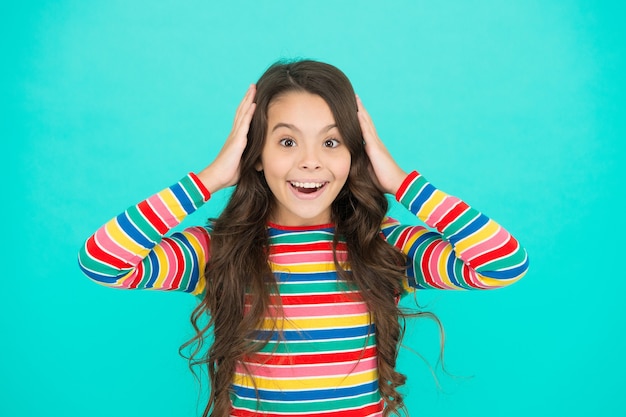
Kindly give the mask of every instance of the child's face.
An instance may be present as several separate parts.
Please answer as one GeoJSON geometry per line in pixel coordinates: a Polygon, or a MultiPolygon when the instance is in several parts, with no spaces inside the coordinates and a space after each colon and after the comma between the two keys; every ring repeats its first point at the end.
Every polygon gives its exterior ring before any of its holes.
{"type": "Polygon", "coordinates": [[[325,224],[331,222],[331,205],[346,182],[350,170],[351,156],[337,129],[333,115],[325,100],[319,96],[304,92],[290,92],[273,99],[268,108],[268,127],[260,162],[257,166],[258,170],[263,170],[267,182],[276,200],[275,210],[270,217],[271,221],[284,226],[301,226],[325,224]]]}

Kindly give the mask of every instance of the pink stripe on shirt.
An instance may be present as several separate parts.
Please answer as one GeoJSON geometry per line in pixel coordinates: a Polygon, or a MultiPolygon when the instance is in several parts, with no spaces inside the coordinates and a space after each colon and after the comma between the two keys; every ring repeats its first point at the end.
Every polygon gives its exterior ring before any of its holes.
{"type": "Polygon", "coordinates": [[[499,227],[494,235],[477,245],[473,246],[469,248],[463,252],[463,256],[471,262],[475,258],[482,255],[487,252],[491,252],[505,244],[509,240],[510,235],[507,231],[500,227],[499,227]]]}
{"type": "Polygon", "coordinates": [[[449,284],[445,283],[442,279],[441,274],[439,268],[441,259],[441,255],[444,250],[447,246],[447,242],[439,242],[434,245],[429,261],[428,259],[428,266],[432,279],[435,284],[444,288],[449,287],[449,284]]]}
{"type": "Polygon", "coordinates": [[[167,240],[164,240],[161,246],[165,255],[167,259],[167,268],[164,268],[166,273],[163,282],[163,288],[173,288],[172,284],[175,279],[177,275],[178,267],[178,261],[171,242],[167,240]]]}
{"type": "MultiPolygon", "coordinates": [[[[284,366],[253,363],[247,363],[249,369],[252,374],[258,377],[296,379],[301,378],[320,377],[346,376],[356,373],[370,371],[377,368],[377,357],[371,357],[355,362],[349,362],[312,365],[288,365],[284,366]]],[[[245,375],[245,368],[239,363],[236,368],[237,373],[245,375]]]]}
{"type": "Polygon", "coordinates": [[[172,228],[178,225],[179,223],[178,219],[174,215],[172,211],[165,205],[159,194],[156,194],[147,199],[147,201],[153,208],[155,212],[163,221],[168,227],[172,228]]]}
{"type": "Polygon", "coordinates": [[[131,264],[137,264],[141,262],[143,258],[142,254],[134,254],[119,244],[111,238],[104,227],[102,227],[95,232],[94,237],[99,247],[119,259],[131,264]]]}
{"type": "MultiPolygon", "coordinates": [[[[283,254],[273,254],[271,258],[272,262],[278,263],[282,265],[304,265],[302,253],[287,253],[283,254]]],[[[333,259],[332,252],[327,251],[323,252],[308,252],[306,259],[306,264],[325,263],[334,263],[333,259]]]]}
{"type": "Polygon", "coordinates": [[[427,224],[435,224],[439,223],[444,216],[458,204],[461,200],[455,197],[447,196],[440,203],[435,209],[428,217],[426,221],[427,224]]]}

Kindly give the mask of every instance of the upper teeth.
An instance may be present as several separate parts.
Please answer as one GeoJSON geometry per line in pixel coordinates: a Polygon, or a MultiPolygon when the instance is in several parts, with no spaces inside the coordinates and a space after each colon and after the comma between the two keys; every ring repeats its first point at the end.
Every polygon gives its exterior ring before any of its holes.
{"type": "Polygon", "coordinates": [[[324,184],[324,183],[304,182],[306,183],[300,182],[291,182],[291,183],[294,187],[303,188],[321,188],[324,184]]]}

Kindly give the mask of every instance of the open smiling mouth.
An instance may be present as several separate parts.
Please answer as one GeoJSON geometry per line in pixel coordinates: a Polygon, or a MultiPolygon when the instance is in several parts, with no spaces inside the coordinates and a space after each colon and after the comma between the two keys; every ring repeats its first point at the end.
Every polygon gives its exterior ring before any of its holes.
{"type": "Polygon", "coordinates": [[[321,183],[313,182],[290,182],[291,186],[297,190],[298,192],[308,194],[313,193],[323,188],[328,182],[319,182],[321,183]]]}

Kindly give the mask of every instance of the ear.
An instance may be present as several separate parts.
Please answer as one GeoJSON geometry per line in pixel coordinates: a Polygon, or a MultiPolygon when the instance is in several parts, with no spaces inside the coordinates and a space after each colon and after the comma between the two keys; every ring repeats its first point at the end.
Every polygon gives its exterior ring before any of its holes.
{"type": "Polygon", "coordinates": [[[262,162],[260,157],[256,163],[255,162],[255,167],[256,171],[260,172],[263,171],[263,167],[262,162]]]}

